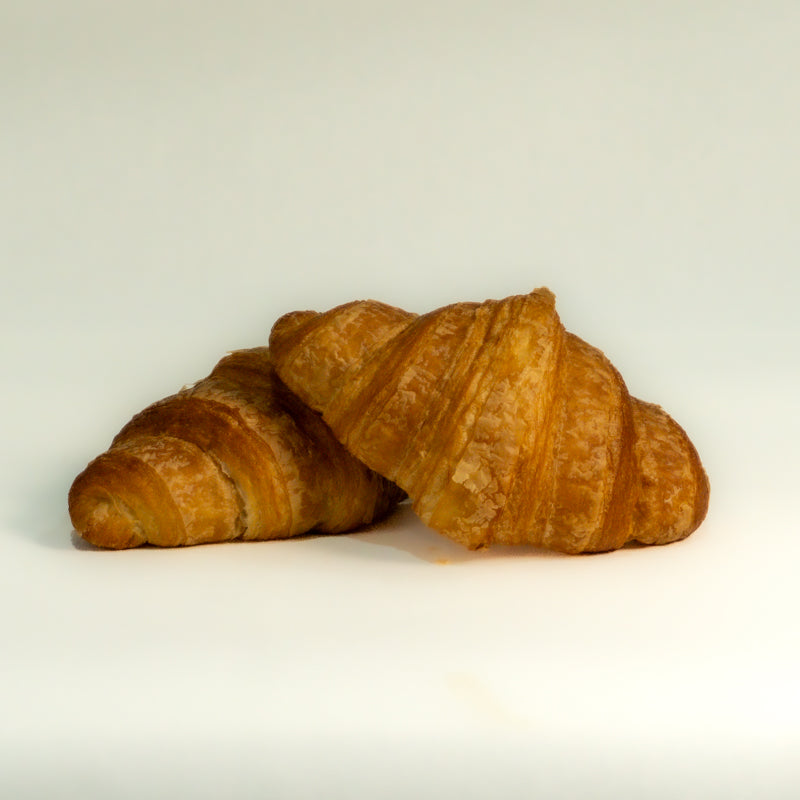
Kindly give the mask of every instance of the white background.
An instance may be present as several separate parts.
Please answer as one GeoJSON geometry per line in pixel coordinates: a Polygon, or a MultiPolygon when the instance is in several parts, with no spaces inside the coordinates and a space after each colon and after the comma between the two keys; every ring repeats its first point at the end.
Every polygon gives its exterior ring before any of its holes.
{"type": "Polygon", "coordinates": [[[385,2],[0,2],[0,432],[0,790],[5,797],[386,798],[426,797],[789,798],[800,794],[798,461],[800,176],[800,3],[775,1],[385,2]],[[264,344],[273,321],[285,311],[374,297],[421,313],[449,302],[525,293],[542,284],[554,290],[565,326],[607,352],[636,396],[662,404],[693,437],[712,481],[710,513],[702,529],[680,545],[567,558],[526,549],[469,554],[423,527],[407,509],[367,533],[295,541],[108,553],[84,548],[71,532],[65,497],[71,481],[134,412],[204,375],[227,350],[264,344]]]}

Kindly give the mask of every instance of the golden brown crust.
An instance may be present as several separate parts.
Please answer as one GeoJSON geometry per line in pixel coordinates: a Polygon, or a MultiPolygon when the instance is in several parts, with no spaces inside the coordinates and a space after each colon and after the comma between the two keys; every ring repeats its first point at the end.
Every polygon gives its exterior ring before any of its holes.
{"type": "Polygon", "coordinates": [[[565,331],[555,311],[555,298],[549,290],[539,289],[529,294],[481,303],[459,303],[419,316],[372,301],[354,302],[321,314],[306,311],[284,317],[273,328],[270,345],[278,374],[295,393],[321,414],[341,442],[358,458],[405,490],[425,523],[472,549],[495,543],[529,543],[571,553],[608,551],[631,541],[662,543],[684,538],[702,522],[708,505],[708,482],[696,453],[682,429],[659,408],[631,398],[620,375],[600,351],[565,331]]]}
{"type": "Polygon", "coordinates": [[[229,540],[286,538],[310,531],[340,532],[365,524],[386,513],[403,495],[396,487],[358,462],[338,443],[320,417],[301,403],[276,377],[267,347],[237,351],[222,359],[207,378],[142,410],[118,433],[108,451],[94,459],[73,483],[69,495],[69,511],[76,530],[91,543],[108,548],[127,548],[147,543],[164,546],[186,545],[229,540]]]}

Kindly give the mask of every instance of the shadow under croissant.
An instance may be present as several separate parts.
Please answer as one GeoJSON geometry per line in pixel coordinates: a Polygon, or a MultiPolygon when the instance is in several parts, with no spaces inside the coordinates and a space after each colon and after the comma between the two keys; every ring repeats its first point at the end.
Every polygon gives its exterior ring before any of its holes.
{"type": "MultiPolygon", "coordinates": [[[[73,529],[70,534],[72,547],[77,550],[96,552],[115,553],[146,550],[177,550],[237,545],[268,546],[277,542],[301,542],[311,540],[339,539],[347,536],[374,533],[379,534],[382,530],[395,527],[393,522],[394,514],[390,512],[386,517],[350,530],[345,533],[330,533],[313,530],[287,538],[249,540],[242,538],[165,547],[147,542],[132,548],[113,549],[97,546],[83,538],[77,530],[73,529]]],[[[409,506],[407,511],[413,516],[409,506]]],[[[407,505],[407,500],[401,506],[407,505]]]]}
{"type": "Polygon", "coordinates": [[[551,559],[563,559],[567,560],[608,557],[612,554],[632,550],[651,549],[655,546],[632,541],[612,551],[570,554],[532,545],[505,545],[499,544],[479,549],[471,550],[426,526],[412,510],[410,501],[406,500],[391,514],[379,522],[359,530],[346,533],[345,537],[374,547],[374,555],[385,560],[396,560],[398,552],[417,560],[439,565],[450,565],[498,559],[510,560],[522,558],[551,559]]]}
{"type": "MultiPolygon", "coordinates": [[[[341,534],[333,534],[311,531],[288,539],[251,541],[240,539],[194,545],[190,547],[210,547],[242,544],[268,546],[276,541],[299,543],[312,540],[329,541],[335,547],[335,541],[345,539],[369,545],[370,551],[359,548],[359,556],[389,561],[397,560],[398,556],[437,565],[448,565],[499,559],[512,559],[524,557],[573,559],[577,556],[530,545],[501,545],[471,550],[426,526],[413,511],[410,502],[406,500],[399,504],[395,510],[380,520],[341,534]]],[[[74,529],[71,534],[71,544],[77,550],[114,553],[125,552],[98,547],[87,541],[74,529]]],[[[649,547],[637,542],[630,542],[618,549],[625,550],[649,547]]],[[[160,550],[165,548],[150,544],[139,545],[135,550],[160,550]]],[[[576,557],[582,558],[607,555],[603,553],[583,553],[576,557]]],[[[184,549],[180,547],[169,549],[184,549]]]]}
{"type": "Polygon", "coordinates": [[[457,564],[490,559],[504,559],[533,556],[543,558],[570,558],[565,554],[529,545],[488,547],[483,549],[471,550],[426,526],[413,511],[409,501],[405,501],[389,516],[377,524],[360,531],[347,533],[347,537],[375,548],[371,555],[393,561],[399,552],[416,560],[441,565],[457,564]]]}

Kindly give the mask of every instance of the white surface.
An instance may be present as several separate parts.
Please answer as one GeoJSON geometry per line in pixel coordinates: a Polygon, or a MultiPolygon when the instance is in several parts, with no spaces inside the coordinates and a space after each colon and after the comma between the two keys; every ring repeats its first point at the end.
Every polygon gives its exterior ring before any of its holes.
{"type": "Polygon", "coordinates": [[[800,6],[793,2],[290,3],[0,2],[0,345],[2,358],[0,500],[0,793],[8,797],[370,797],[790,798],[800,794],[800,659],[797,502],[800,203],[800,6]],[[261,344],[279,313],[371,296],[420,312],[453,301],[525,292],[541,284],[554,289],[566,327],[607,351],[637,396],[660,403],[688,429],[713,482],[705,526],[682,544],[578,559],[525,551],[467,554],[421,526],[407,508],[371,532],[288,542],[105,553],[82,548],[71,536],[65,497],[71,480],[136,410],[204,375],[226,350],[261,344]]]}

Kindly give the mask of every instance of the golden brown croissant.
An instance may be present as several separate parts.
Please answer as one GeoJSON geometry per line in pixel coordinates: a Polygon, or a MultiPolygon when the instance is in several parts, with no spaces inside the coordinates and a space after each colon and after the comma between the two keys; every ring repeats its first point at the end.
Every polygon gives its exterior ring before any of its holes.
{"type": "Polygon", "coordinates": [[[69,511],[76,530],[91,543],[112,549],[148,544],[171,546],[241,539],[253,540],[285,538],[315,530],[336,533],[365,524],[384,514],[403,496],[397,487],[369,470],[345,451],[318,416],[301,403],[276,377],[267,347],[236,351],[221,360],[206,379],[154,404],[135,416],[116,436],[109,450],[92,461],[73,483],[69,493],[69,511]]]}
{"type": "Polygon", "coordinates": [[[424,523],[472,549],[496,543],[528,543],[570,553],[613,550],[632,540],[653,545],[683,539],[698,527],[707,510],[709,485],[696,452],[684,431],[659,407],[631,398],[620,375],[600,351],[564,330],[555,309],[555,298],[548,289],[483,303],[458,303],[420,316],[374,301],[353,302],[324,313],[295,312],[282,317],[271,330],[270,345],[277,372],[298,396],[321,414],[341,442],[360,460],[404,489],[424,523]]]}

